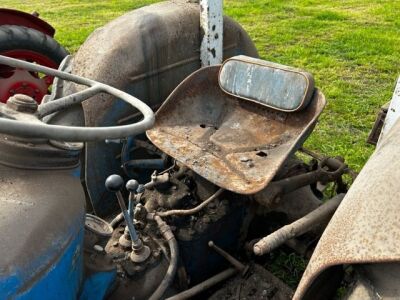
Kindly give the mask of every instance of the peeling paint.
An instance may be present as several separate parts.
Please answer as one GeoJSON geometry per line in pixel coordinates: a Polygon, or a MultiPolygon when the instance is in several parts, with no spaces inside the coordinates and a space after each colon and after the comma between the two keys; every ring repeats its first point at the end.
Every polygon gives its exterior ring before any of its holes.
{"type": "Polygon", "coordinates": [[[200,23],[201,29],[204,34],[201,45],[201,49],[200,57],[203,67],[213,65],[220,64],[223,59],[222,49],[223,45],[223,9],[221,0],[200,0],[200,8],[201,12],[200,17],[200,23]]]}

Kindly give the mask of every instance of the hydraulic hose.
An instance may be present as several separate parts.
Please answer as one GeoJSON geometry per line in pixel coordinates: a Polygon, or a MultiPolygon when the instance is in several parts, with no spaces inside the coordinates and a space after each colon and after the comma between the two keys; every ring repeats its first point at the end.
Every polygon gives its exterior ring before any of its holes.
{"type": "Polygon", "coordinates": [[[157,300],[161,299],[164,294],[173,281],[177,270],[178,258],[179,254],[178,245],[176,240],[172,232],[170,227],[162,220],[160,216],[153,214],[149,214],[149,218],[154,220],[157,224],[160,231],[163,237],[167,240],[170,251],[171,256],[168,268],[166,273],[163,279],[158,287],[148,300],[157,300]]]}

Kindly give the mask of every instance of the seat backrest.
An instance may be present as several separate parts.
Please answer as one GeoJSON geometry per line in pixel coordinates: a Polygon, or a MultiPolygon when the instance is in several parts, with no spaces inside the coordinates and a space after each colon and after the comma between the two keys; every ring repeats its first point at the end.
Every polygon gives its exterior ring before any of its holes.
{"type": "Polygon", "coordinates": [[[312,98],[314,91],[314,80],[312,75],[302,70],[246,56],[240,55],[231,58],[225,61],[220,69],[218,81],[221,88],[224,92],[242,99],[253,101],[280,111],[292,112],[301,110],[306,107],[312,98]]]}

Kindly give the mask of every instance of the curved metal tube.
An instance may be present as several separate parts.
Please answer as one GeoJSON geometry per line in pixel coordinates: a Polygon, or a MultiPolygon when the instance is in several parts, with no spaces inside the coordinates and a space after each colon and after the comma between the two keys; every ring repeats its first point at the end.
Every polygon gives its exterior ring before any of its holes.
{"type": "Polygon", "coordinates": [[[170,249],[171,257],[167,271],[163,279],[160,284],[156,290],[151,296],[148,300],[157,300],[161,299],[164,294],[173,281],[177,270],[179,251],[177,242],[169,226],[157,215],[153,215],[156,222],[162,235],[167,240],[170,249]]]}
{"type": "Polygon", "coordinates": [[[157,212],[158,216],[164,217],[173,215],[177,215],[181,216],[190,215],[194,214],[198,212],[212,201],[216,199],[225,189],[221,188],[218,190],[212,195],[207,199],[197,206],[191,209],[183,210],[175,209],[177,210],[171,210],[163,212],[157,212]]]}
{"type": "Polygon", "coordinates": [[[82,102],[97,93],[104,92],[121,99],[140,111],[144,115],[144,119],[134,124],[118,126],[98,128],[90,127],[73,127],[57,125],[51,125],[43,123],[28,123],[21,121],[0,118],[0,131],[1,133],[25,137],[45,138],[66,141],[95,141],[107,139],[117,139],[142,133],[153,126],[154,122],[154,113],[146,104],[133,96],[110,86],[85,78],[53,69],[7,57],[0,55],[0,64],[2,64],[35,72],[39,72],[90,87],[87,92],[83,91],[42,105],[39,110],[38,116],[44,116],[77,103],[82,102]]]}

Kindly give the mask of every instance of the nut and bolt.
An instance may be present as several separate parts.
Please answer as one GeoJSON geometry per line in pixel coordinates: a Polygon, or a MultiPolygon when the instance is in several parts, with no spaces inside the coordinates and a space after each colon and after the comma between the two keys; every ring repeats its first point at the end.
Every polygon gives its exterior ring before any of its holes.
{"type": "Polygon", "coordinates": [[[36,112],[38,108],[38,105],[36,101],[31,97],[27,95],[21,94],[15,94],[15,95],[9,98],[7,102],[7,107],[16,111],[21,112],[32,113],[32,114],[36,112]]]}

